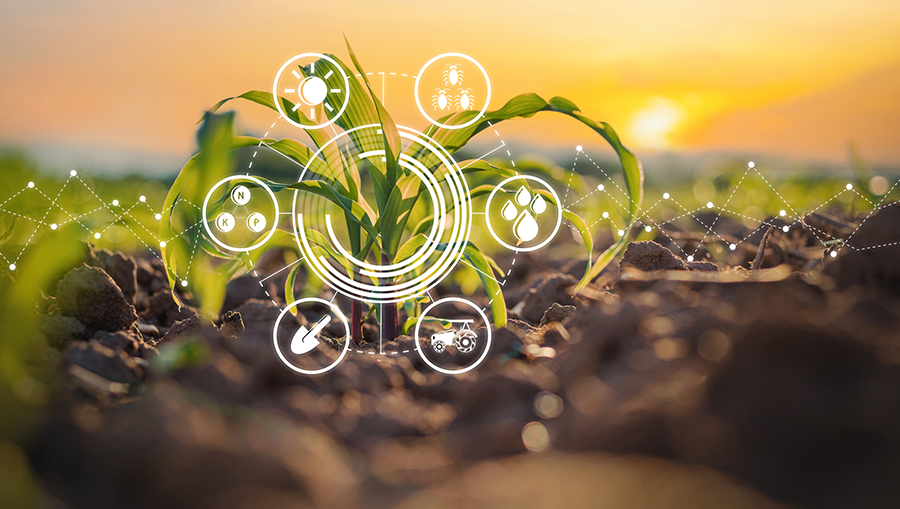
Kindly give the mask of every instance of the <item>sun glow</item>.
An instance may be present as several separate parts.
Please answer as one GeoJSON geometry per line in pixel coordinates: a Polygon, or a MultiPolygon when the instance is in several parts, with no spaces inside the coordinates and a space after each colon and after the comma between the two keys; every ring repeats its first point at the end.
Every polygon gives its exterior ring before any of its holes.
{"type": "Polygon", "coordinates": [[[638,147],[652,149],[663,149],[669,147],[668,136],[685,117],[685,112],[676,101],[662,97],[651,97],[647,107],[635,113],[630,125],[630,133],[638,147]]]}

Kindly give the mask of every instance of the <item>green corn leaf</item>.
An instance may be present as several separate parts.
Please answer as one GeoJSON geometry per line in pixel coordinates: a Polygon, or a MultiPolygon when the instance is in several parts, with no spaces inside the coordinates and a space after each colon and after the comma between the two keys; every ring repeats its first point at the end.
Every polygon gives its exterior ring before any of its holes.
{"type": "MultiPolygon", "coordinates": [[[[289,272],[285,281],[284,287],[285,293],[285,298],[287,303],[291,303],[298,300],[294,293],[294,288],[297,275],[302,266],[302,263],[296,263],[289,272]]],[[[296,307],[291,307],[290,311],[293,315],[297,315],[296,307]]]]}
{"type": "Polygon", "coordinates": [[[587,266],[584,274],[575,289],[575,294],[590,282],[591,278],[592,259],[591,254],[593,250],[593,243],[591,234],[587,225],[583,219],[573,212],[567,209],[563,209],[562,212],[564,217],[580,234],[589,254],[587,258],[587,266]]]}
{"type": "Polygon", "coordinates": [[[409,214],[419,196],[421,181],[416,175],[408,175],[398,180],[382,213],[380,224],[383,244],[389,256],[393,256],[399,246],[402,234],[409,218],[409,214]]]}
{"type": "Polygon", "coordinates": [[[505,327],[507,318],[507,311],[505,301],[500,284],[491,274],[492,267],[487,258],[474,244],[468,242],[463,254],[463,258],[471,264],[476,269],[491,302],[490,304],[495,328],[500,328],[505,327]]]}
{"type": "Polygon", "coordinates": [[[427,239],[426,234],[420,233],[415,235],[411,238],[398,249],[394,260],[397,261],[406,259],[416,253],[420,248],[426,244],[427,239]]]}
{"type": "MultiPolygon", "coordinates": [[[[495,327],[500,328],[506,326],[507,316],[506,306],[501,286],[492,273],[492,267],[497,265],[493,260],[489,262],[487,257],[483,254],[481,250],[471,242],[467,242],[466,246],[463,252],[463,258],[471,267],[475,269],[488,295],[495,327]]],[[[437,249],[442,251],[447,249],[448,245],[443,243],[437,245],[437,249]]]]}
{"type": "MultiPolygon", "coordinates": [[[[630,228],[638,214],[643,195],[643,170],[640,162],[634,154],[625,148],[614,129],[606,122],[597,122],[580,114],[579,109],[574,103],[564,98],[556,97],[546,101],[536,94],[524,94],[513,98],[498,110],[488,112],[478,121],[465,128],[454,130],[435,128],[432,137],[450,152],[454,153],[463,147],[476,134],[499,122],[518,117],[528,118],[542,111],[561,113],[570,116],[589,127],[603,137],[616,153],[622,167],[624,180],[629,202],[626,234],[601,254],[593,263],[587,278],[588,281],[597,276],[624,247],[630,239],[630,228]]],[[[451,115],[441,120],[442,123],[462,124],[478,112],[467,111],[451,115]]],[[[471,163],[463,172],[471,168],[483,168],[487,164],[471,163]]]]}
{"type": "Polygon", "coordinates": [[[387,177],[390,182],[396,182],[399,176],[399,167],[398,163],[401,145],[399,133],[395,124],[381,102],[372,91],[370,83],[351,46],[345,36],[345,42],[351,59],[368,91],[371,98],[375,106],[378,118],[378,122],[381,127],[387,167],[386,168],[387,177]]]}
{"type": "Polygon", "coordinates": [[[341,195],[325,183],[320,181],[305,181],[284,186],[287,188],[309,192],[323,197],[341,207],[345,213],[352,217],[354,221],[366,231],[372,239],[377,239],[379,236],[377,231],[366,212],[359,203],[341,195]]]}

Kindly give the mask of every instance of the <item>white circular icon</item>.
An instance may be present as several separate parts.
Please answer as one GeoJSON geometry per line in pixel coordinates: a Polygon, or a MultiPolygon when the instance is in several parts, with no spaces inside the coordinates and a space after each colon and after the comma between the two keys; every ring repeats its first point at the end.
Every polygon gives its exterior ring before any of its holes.
{"type": "Polygon", "coordinates": [[[227,212],[221,212],[216,218],[216,227],[222,232],[230,232],[234,228],[235,220],[234,216],[227,212]]]}
{"type": "MultiPolygon", "coordinates": [[[[237,175],[224,178],[211,187],[206,196],[201,209],[204,227],[210,239],[219,246],[230,251],[241,252],[249,252],[264,245],[274,234],[277,227],[277,220],[273,220],[268,233],[261,237],[254,235],[253,244],[245,247],[230,244],[218,236],[210,226],[210,208],[214,213],[221,208],[227,207],[229,202],[226,198],[230,196],[235,203],[242,207],[250,203],[253,194],[249,187],[264,189],[268,198],[268,203],[260,203],[250,204],[259,207],[266,207],[273,218],[279,218],[278,202],[274,193],[261,179],[247,175],[237,175]],[[220,193],[220,188],[233,181],[238,182],[231,192],[225,190],[220,193]],[[239,199],[245,202],[239,205],[236,195],[239,188],[243,188],[242,195],[239,199]],[[239,183],[242,182],[254,184],[250,187],[239,183]]],[[[239,230],[243,232],[243,227],[234,230],[239,218],[243,220],[236,207],[232,205],[232,211],[223,210],[215,215],[215,224],[222,237],[234,236],[239,230]]],[[[251,213],[246,222],[248,228],[253,233],[261,233],[265,228],[266,222],[265,215],[258,213],[251,213]],[[256,225],[263,224],[258,230],[254,230],[250,227],[251,223],[250,218],[258,214],[262,221],[256,220],[256,225]]]]}
{"type": "MultiPolygon", "coordinates": [[[[343,208],[313,192],[295,191],[292,216],[295,236],[306,263],[319,278],[337,291],[351,298],[367,302],[399,302],[423,293],[436,285],[451,272],[462,256],[470,233],[472,220],[471,198],[464,174],[450,154],[431,138],[409,128],[397,126],[403,147],[399,152],[398,179],[412,198],[404,198],[406,207],[413,207],[416,202],[429,208],[435,219],[423,227],[420,243],[407,250],[397,248],[405,245],[402,229],[394,232],[397,245],[394,260],[373,259],[373,249],[359,257],[353,255],[353,239],[346,231],[343,208]],[[327,253],[322,252],[323,243],[327,245],[327,253]]],[[[338,164],[323,164],[323,154],[357,162],[358,173],[365,182],[371,181],[376,197],[362,196],[366,201],[374,204],[378,198],[376,185],[380,182],[386,196],[394,191],[384,181],[385,150],[371,147],[384,147],[380,124],[373,124],[352,129],[340,134],[321,147],[301,173],[300,182],[329,181],[339,183],[344,179],[343,167],[338,164]]],[[[372,237],[366,233],[375,228],[360,228],[359,236],[372,237]]],[[[391,219],[392,224],[401,224],[403,215],[391,219]]]]}
{"type": "Polygon", "coordinates": [[[431,59],[421,68],[416,76],[414,94],[417,106],[421,114],[434,125],[450,130],[468,127],[481,119],[488,108],[491,96],[491,85],[489,77],[483,66],[475,59],[465,54],[452,52],[439,55],[431,59]],[[459,124],[443,123],[439,119],[456,112],[463,115],[468,111],[478,111],[471,119],[459,124]],[[464,65],[480,71],[484,81],[477,91],[466,85],[471,84],[471,72],[465,73],[464,65]],[[423,105],[420,93],[426,93],[430,99],[431,115],[423,105]],[[433,64],[432,74],[440,71],[439,82],[426,78],[426,73],[433,64]],[[476,107],[480,102],[481,108],[476,107]]]}
{"type": "MultiPolygon", "coordinates": [[[[283,309],[276,320],[273,329],[273,343],[276,353],[281,361],[288,367],[296,372],[308,375],[318,375],[326,372],[336,367],[343,359],[351,346],[349,323],[340,309],[331,302],[318,298],[305,298],[292,302],[283,309]],[[338,357],[329,364],[318,369],[310,369],[298,366],[296,361],[301,359],[308,360],[322,343],[319,339],[319,335],[335,319],[339,320],[343,326],[344,332],[344,346],[338,357]],[[287,337],[279,338],[279,328],[283,320],[290,310],[303,305],[310,305],[320,308],[325,307],[329,308],[329,313],[319,313],[315,315],[315,321],[299,327],[295,330],[289,330],[287,337]],[[286,355],[284,346],[291,354],[286,355]],[[295,359],[294,363],[288,358],[295,359]]],[[[321,348],[330,348],[328,345],[321,348]]]]}
{"type": "Polygon", "coordinates": [[[246,186],[242,185],[238,185],[233,189],[231,193],[231,197],[234,202],[239,205],[245,205],[249,202],[250,198],[250,191],[246,186]]]}
{"type": "Polygon", "coordinates": [[[553,187],[540,178],[527,175],[517,175],[504,180],[493,189],[488,198],[485,208],[485,218],[488,229],[495,240],[504,247],[517,252],[527,252],[539,249],[547,245],[556,235],[560,227],[562,219],[562,210],[560,199],[553,187]],[[555,222],[549,234],[541,235],[541,222],[543,222],[550,205],[555,205],[556,215],[555,222]],[[530,188],[529,182],[535,182],[552,195],[554,204],[548,204],[545,198],[530,188]],[[492,206],[500,206],[499,213],[502,224],[494,225],[493,220],[492,206]],[[504,191],[502,200],[494,204],[500,190],[504,191]],[[540,237],[544,239],[539,242],[533,242],[540,237]]]}
{"type": "Polygon", "coordinates": [[[275,105],[280,114],[290,123],[303,129],[318,129],[330,125],[341,116],[349,104],[350,92],[350,79],[340,64],[332,58],[318,53],[305,53],[294,57],[283,64],[276,75],[273,87],[273,95],[276,99],[275,105]]]}
{"type": "Polygon", "coordinates": [[[255,213],[251,213],[247,219],[247,225],[248,229],[252,231],[257,233],[263,231],[266,226],[266,219],[264,215],[258,212],[253,212],[255,213]]]}
{"type": "MultiPolygon", "coordinates": [[[[458,297],[445,297],[445,298],[432,302],[420,315],[417,321],[414,334],[416,352],[425,363],[436,371],[450,375],[457,375],[465,373],[473,369],[483,362],[489,354],[492,340],[492,333],[490,324],[484,312],[472,302],[458,297]],[[486,336],[481,354],[473,363],[458,369],[449,369],[440,366],[427,356],[423,349],[423,341],[420,340],[421,326],[424,320],[435,307],[448,303],[457,303],[462,304],[474,310],[481,319],[486,331],[486,336]]],[[[424,342],[435,354],[440,355],[447,353],[447,347],[453,346],[458,354],[469,354],[478,346],[475,319],[460,319],[456,320],[440,318],[440,320],[451,324],[449,328],[432,335],[424,342]]]]}

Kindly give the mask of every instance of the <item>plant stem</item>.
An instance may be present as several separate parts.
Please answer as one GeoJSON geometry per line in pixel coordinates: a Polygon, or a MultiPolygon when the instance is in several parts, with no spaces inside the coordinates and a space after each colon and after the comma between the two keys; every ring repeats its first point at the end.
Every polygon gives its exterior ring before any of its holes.
{"type": "Polygon", "coordinates": [[[351,318],[350,322],[351,332],[351,339],[356,346],[361,345],[363,337],[362,334],[362,303],[354,299],[351,303],[351,318]]]}
{"type": "MultiPolygon", "coordinates": [[[[396,303],[384,303],[382,310],[382,336],[384,340],[391,341],[395,339],[399,336],[399,317],[396,303]]],[[[389,257],[384,253],[381,254],[382,264],[386,264],[390,263],[389,257]]]]}

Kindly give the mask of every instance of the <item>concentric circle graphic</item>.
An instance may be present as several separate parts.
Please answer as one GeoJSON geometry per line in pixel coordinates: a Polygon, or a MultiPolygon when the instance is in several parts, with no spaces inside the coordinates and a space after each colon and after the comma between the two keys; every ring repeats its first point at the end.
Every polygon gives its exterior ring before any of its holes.
{"type": "Polygon", "coordinates": [[[348,106],[350,97],[350,81],[342,66],[331,57],[317,53],[303,53],[292,58],[283,64],[276,75],[273,86],[273,95],[278,112],[291,124],[302,129],[319,129],[330,125],[340,117],[348,106]],[[285,98],[287,104],[276,98],[285,98]],[[284,108],[289,108],[291,112],[286,112],[284,108]]]}
{"type": "Polygon", "coordinates": [[[451,272],[463,254],[471,230],[472,212],[468,186],[461,169],[451,155],[431,138],[415,130],[399,126],[400,154],[388,157],[381,125],[373,124],[352,129],[338,135],[320,148],[303,169],[295,189],[292,215],[296,240],[310,269],[333,289],[351,298],[372,303],[398,302],[420,295],[436,285],[451,272]]]}

